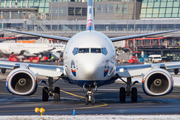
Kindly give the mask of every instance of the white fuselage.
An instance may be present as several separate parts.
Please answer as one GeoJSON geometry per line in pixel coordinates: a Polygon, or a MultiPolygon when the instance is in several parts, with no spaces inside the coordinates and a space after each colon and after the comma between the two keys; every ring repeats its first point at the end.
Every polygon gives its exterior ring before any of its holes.
{"type": "Polygon", "coordinates": [[[77,84],[81,86],[84,84],[98,84],[98,86],[105,83],[106,81],[111,79],[114,74],[114,72],[116,68],[115,53],[115,49],[113,44],[109,38],[103,34],[99,32],[91,30],[92,31],[87,31],[81,32],[72,37],[70,41],[68,42],[64,51],[64,64],[66,73],[69,79],[73,81],[77,84]],[[95,53],[91,50],[94,48],[101,49],[101,50],[105,48],[107,50],[107,54],[103,54],[102,50],[101,53],[95,53]],[[81,53],[80,50],[81,48],[88,49],[89,49],[89,52],[81,53]],[[80,49],[79,50],[74,56],[73,51],[76,48],[80,49]]]}
{"type": "Polygon", "coordinates": [[[25,51],[26,56],[27,55],[31,55],[47,51],[53,52],[57,52],[59,51],[63,52],[65,47],[65,44],[52,44],[36,43],[0,43],[0,49],[3,54],[12,54],[12,53],[16,54],[20,54],[22,52],[20,51],[25,51]]]}

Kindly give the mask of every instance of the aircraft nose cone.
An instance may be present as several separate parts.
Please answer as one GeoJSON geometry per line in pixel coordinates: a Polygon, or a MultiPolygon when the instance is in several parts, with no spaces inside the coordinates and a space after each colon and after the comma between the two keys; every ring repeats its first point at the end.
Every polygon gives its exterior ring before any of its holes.
{"type": "Polygon", "coordinates": [[[94,73],[96,70],[97,66],[94,64],[92,63],[88,63],[84,66],[86,67],[84,68],[86,72],[86,74],[93,75],[94,75],[94,73]]]}
{"type": "Polygon", "coordinates": [[[82,76],[83,76],[82,79],[89,80],[97,80],[101,74],[101,72],[102,72],[100,68],[101,68],[102,59],[96,58],[92,59],[89,59],[83,62],[84,61],[80,62],[79,60],[79,64],[80,64],[78,69],[82,76]]]}

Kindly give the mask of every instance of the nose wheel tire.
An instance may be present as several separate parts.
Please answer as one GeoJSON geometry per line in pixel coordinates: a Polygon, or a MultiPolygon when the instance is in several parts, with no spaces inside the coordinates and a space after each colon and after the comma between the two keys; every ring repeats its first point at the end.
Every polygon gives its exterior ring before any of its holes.
{"type": "Polygon", "coordinates": [[[59,87],[55,87],[54,92],[54,101],[60,101],[60,88],[59,87]]]}
{"type": "Polygon", "coordinates": [[[48,101],[49,96],[48,95],[48,88],[46,87],[45,86],[42,90],[42,101],[48,101]]]}
{"type": "Polygon", "coordinates": [[[87,94],[85,97],[85,105],[88,105],[88,101],[89,103],[88,98],[89,98],[87,94]]]}
{"type": "Polygon", "coordinates": [[[126,96],[126,92],[124,87],[121,87],[120,90],[119,94],[120,92],[119,97],[120,102],[125,102],[126,96]]]}
{"type": "Polygon", "coordinates": [[[137,88],[133,87],[131,93],[131,101],[133,102],[137,102],[137,88]]]}
{"type": "Polygon", "coordinates": [[[94,95],[91,95],[91,105],[94,105],[95,104],[95,100],[94,95]]]}

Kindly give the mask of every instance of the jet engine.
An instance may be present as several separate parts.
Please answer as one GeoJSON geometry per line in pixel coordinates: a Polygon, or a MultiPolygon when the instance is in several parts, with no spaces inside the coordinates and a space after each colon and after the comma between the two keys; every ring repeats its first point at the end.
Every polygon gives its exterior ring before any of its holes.
{"type": "Polygon", "coordinates": [[[37,82],[36,78],[34,74],[31,70],[23,68],[24,69],[20,68],[18,68],[10,72],[8,76],[7,77],[6,84],[7,90],[11,93],[18,95],[31,95],[35,93],[37,88],[37,82]]]}
{"type": "Polygon", "coordinates": [[[173,79],[169,72],[163,69],[154,69],[150,70],[147,74],[146,73],[142,81],[142,86],[144,91],[147,95],[158,96],[169,94],[173,89],[173,79]]]}

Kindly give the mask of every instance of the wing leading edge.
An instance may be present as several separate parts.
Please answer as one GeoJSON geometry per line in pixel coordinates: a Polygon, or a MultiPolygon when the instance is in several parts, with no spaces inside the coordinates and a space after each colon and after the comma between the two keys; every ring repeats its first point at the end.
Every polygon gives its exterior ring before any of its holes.
{"type": "Polygon", "coordinates": [[[140,75],[142,76],[152,69],[155,68],[168,70],[173,69],[179,69],[180,67],[180,62],[172,62],[168,63],[161,63],[149,64],[135,65],[121,66],[117,66],[116,69],[116,74],[118,74],[118,76],[123,77],[129,77],[140,76],[140,75]]]}
{"type": "Polygon", "coordinates": [[[42,34],[33,33],[27,32],[18,31],[14,30],[4,29],[2,30],[12,32],[23,34],[35,36],[41,37],[54,39],[63,41],[67,41],[71,39],[70,38],[57,36],[48,35],[42,34]]]}
{"type": "Polygon", "coordinates": [[[170,33],[171,32],[175,32],[179,30],[169,30],[171,31],[167,31],[157,32],[144,34],[134,35],[129,36],[119,37],[110,38],[112,42],[121,41],[128,39],[136,38],[148,36],[159,34],[170,33]]]}
{"type": "Polygon", "coordinates": [[[0,68],[12,69],[19,68],[23,68],[25,66],[29,69],[36,75],[41,75],[51,77],[60,77],[64,72],[64,67],[62,66],[48,65],[38,64],[22,63],[14,62],[0,61],[0,68]]]}

